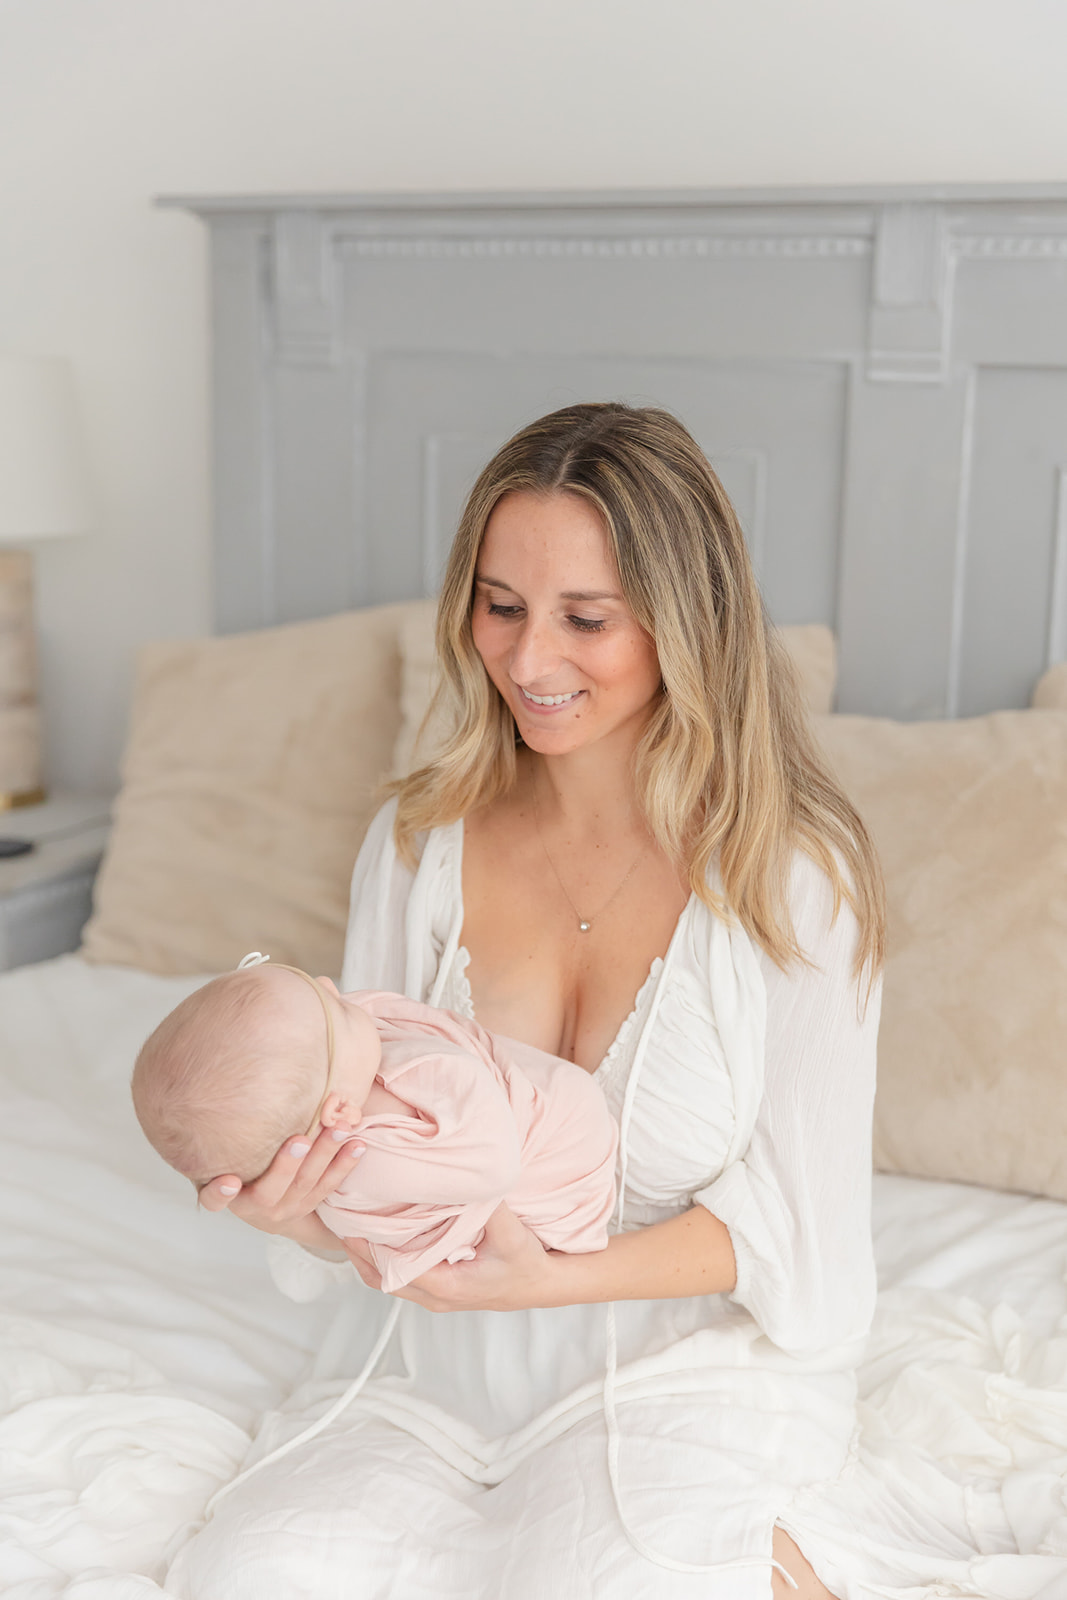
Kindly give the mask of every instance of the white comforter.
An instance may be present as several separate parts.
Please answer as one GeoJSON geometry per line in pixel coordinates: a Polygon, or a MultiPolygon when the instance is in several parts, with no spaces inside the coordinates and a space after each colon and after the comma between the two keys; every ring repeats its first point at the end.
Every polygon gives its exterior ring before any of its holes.
{"type": "MultiPolygon", "coordinates": [[[[167,980],[65,958],[0,976],[0,1593],[11,1600],[123,1600],[163,1594],[169,1560],[199,1524],[207,1498],[239,1469],[259,1420],[295,1389],[328,1335],[336,1298],[300,1307],[280,1297],[268,1278],[261,1240],[238,1223],[197,1213],[190,1189],[145,1146],[129,1107],[128,1076],[140,1039],[198,980],[167,980]]],[[[931,1470],[965,1482],[979,1547],[990,1552],[973,1593],[1012,1600],[1058,1600],[1067,1584],[1067,1206],[959,1187],[883,1177],[876,1184],[876,1240],[883,1292],[863,1376],[865,1433],[892,1454],[891,1437],[919,1447],[931,1470]],[[997,1555],[1013,1542],[1032,1559],[997,1555]]]]}

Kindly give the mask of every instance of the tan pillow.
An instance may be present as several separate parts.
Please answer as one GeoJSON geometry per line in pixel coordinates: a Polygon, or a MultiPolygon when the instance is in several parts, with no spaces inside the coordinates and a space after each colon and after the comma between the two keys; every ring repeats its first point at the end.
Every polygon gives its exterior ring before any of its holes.
{"type": "MultiPolygon", "coordinates": [[[[438,714],[419,736],[436,680],[434,625],[436,601],[414,603],[401,628],[401,649],[403,660],[403,682],[401,694],[402,719],[393,761],[394,776],[404,776],[415,764],[416,746],[420,760],[428,761],[444,741],[448,725],[438,714]]],[[[798,675],[803,696],[813,714],[829,713],[836,684],[836,657],[834,636],[829,628],[822,625],[785,626],[780,633],[798,675]]]]}
{"type": "Polygon", "coordinates": [[[1067,716],[1053,711],[1008,711],[962,721],[913,724],[850,716],[823,718],[818,727],[833,766],[872,830],[886,872],[890,911],[890,954],[886,972],[875,1125],[875,1165],[884,1170],[1067,1198],[1067,716]]]}
{"type": "Polygon", "coordinates": [[[162,974],[227,970],[252,948],[328,976],[339,972],[352,867],[362,835],[378,802],[376,790],[389,767],[399,720],[400,660],[397,633],[408,606],[395,605],[225,638],[151,645],[140,655],[131,725],[111,843],[97,883],[94,913],[85,931],[83,953],[89,961],[133,965],[162,974]]]}
{"type": "Polygon", "coordinates": [[[1052,709],[1067,710],[1067,662],[1062,662],[1048,669],[1036,684],[1031,701],[1031,706],[1036,709],[1052,709]]]}

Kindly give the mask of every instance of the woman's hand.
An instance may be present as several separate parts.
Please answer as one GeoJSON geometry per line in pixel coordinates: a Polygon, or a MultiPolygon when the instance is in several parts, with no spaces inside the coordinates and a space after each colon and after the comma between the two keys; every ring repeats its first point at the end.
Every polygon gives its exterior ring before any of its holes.
{"type": "Polygon", "coordinates": [[[303,1244],[336,1252],[341,1243],[314,1214],[316,1208],[348,1176],[366,1148],[353,1138],[350,1131],[323,1129],[313,1143],[303,1136],[286,1141],[261,1177],[244,1186],[235,1175],[218,1176],[200,1189],[199,1202],[205,1209],[215,1212],[227,1209],[246,1223],[266,1233],[283,1234],[303,1244]],[[338,1132],[346,1142],[338,1149],[338,1132]]]}
{"type": "MultiPolygon", "coordinates": [[[[511,1211],[506,1204],[501,1204],[489,1219],[473,1260],[435,1266],[393,1297],[407,1299],[435,1312],[466,1310],[513,1310],[550,1304],[556,1252],[547,1251],[532,1232],[511,1211]]],[[[364,1283],[373,1288],[381,1288],[381,1277],[373,1266],[364,1240],[350,1238],[340,1241],[364,1283]]]]}
{"type": "MultiPolygon", "coordinates": [[[[473,1261],[435,1267],[397,1294],[435,1311],[477,1309],[504,1310],[638,1299],[668,1299],[726,1292],[736,1287],[737,1267],[728,1227],[699,1203],[670,1219],[609,1237],[605,1249],[580,1253],[547,1250],[504,1204],[492,1214],[473,1261]]],[[[372,1266],[363,1240],[347,1239],[340,1242],[365,1283],[379,1289],[381,1280],[372,1266]]]]}

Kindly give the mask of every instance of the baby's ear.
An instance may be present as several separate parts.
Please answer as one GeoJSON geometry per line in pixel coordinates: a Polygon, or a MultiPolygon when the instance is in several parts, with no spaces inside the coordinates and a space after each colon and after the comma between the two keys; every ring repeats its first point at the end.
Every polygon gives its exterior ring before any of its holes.
{"type": "Polygon", "coordinates": [[[336,984],[330,978],[323,976],[316,977],[316,982],[325,987],[327,990],[335,995],[339,995],[339,991],[336,984]]]}
{"type": "Polygon", "coordinates": [[[355,1126],[361,1119],[362,1107],[354,1103],[350,1098],[339,1092],[331,1092],[327,1097],[320,1113],[320,1121],[323,1127],[336,1127],[343,1124],[347,1127],[355,1126]]]}

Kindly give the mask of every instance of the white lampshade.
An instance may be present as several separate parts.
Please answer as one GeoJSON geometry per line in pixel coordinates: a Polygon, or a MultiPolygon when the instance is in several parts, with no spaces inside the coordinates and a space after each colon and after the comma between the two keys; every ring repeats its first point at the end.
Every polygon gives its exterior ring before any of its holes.
{"type": "Polygon", "coordinates": [[[95,510],[81,422],[72,372],[67,362],[58,359],[0,356],[0,543],[19,544],[41,538],[76,535],[87,532],[93,524],[95,510]]]}

